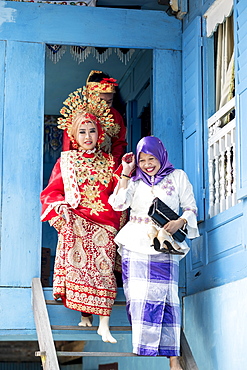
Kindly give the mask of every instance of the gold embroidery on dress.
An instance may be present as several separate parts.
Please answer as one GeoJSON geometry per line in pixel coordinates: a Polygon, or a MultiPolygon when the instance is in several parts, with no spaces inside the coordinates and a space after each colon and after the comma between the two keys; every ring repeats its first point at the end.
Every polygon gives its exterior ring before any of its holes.
{"type": "Polygon", "coordinates": [[[60,216],[56,216],[54,217],[50,220],[48,220],[48,223],[55,228],[57,232],[61,232],[60,231],[65,224],[66,223],[64,219],[60,216]]]}
{"type": "MultiPolygon", "coordinates": [[[[68,253],[68,261],[70,264],[71,265],[77,268],[82,268],[86,265],[87,261],[87,256],[83,248],[82,249],[81,240],[78,238],[77,237],[73,248],[70,249],[68,253]]],[[[70,280],[74,281],[73,279],[70,280]]]]}
{"type": "Polygon", "coordinates": [[[100,254],[96,259],[95,262],[96,268],[97,266],[98,271],[100,271],[101,276],[104,276],[111,275],[112,271],[112,264],[110,260],[107,256],[105,252],[104,248],[99,248],[100,254]]]}
{"type": "Polygon", "coordinates": [[[83,227],[79,219],[77,218],[76,217],[73,223],[73,231],[76,236],[78,236],[82,237],[87,235],[87,233],[85,229],[83,227]]]}
{"type": "Polygon", "coordinates": [[[102,228],[100,228],[100,229],[96,231],[92,237],[92,241],[93,241],[95,245],[100,247],[105,246],[109,243],[109,238],[107,232],[102,228]]]}
{"type": "Polygon", "coordinates": [[[112,155],[107,159],[104,157],[101,151],[99,151],[92,157],[85,157],[79,152],[76,153],[75,170],[77,181],[79,186],[87,182],[87,186],[83,190],[81,193],[81,206],[91,209],[90,214],[94,214],[99,215],[99,212],[103,212],[108,210],[104,206],[104,205],[100,198],[100,192],[99,185],[101,184],[107,186],[111,180],[112,176],[112,170],[114,163],[112,155]],[[91,171],[93,166],[93,172],[91,171]]]}

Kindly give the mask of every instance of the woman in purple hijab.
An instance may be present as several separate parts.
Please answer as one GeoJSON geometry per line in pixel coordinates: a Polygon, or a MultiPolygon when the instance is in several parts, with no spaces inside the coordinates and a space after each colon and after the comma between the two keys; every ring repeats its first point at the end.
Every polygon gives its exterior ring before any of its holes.
{"type": "Polygon", "coordinates": [[[138,142],[136,150],[137,166],[136,171],[136,175],[132,179],[135,181],[141,178],[146,184],[150,186],[155,185],[162,180],[165,176],[174,171],[175,168],[173,166],[168,160],[168,154],[161,140],[153,136],[149,136],[143,138],[138,142]],[[141,152],[152,155],[157,158],[161,165],[160,169],[157,172],[154,177],[154,183],[152,183],[150,175],[142,171],[138,165],[138,160],[141,152]]]}
{"type": "Polygon", "coordinates": [[[137,145],[135,157],[133,153],[127,153],[122,160],[123,170],[118,184],[110,198],[109,202],[116,211],[120,211],[130,208],[130,218],[127,224],[120,230],[115,239],[122,257],[123,286],[126,298],[128,315],[132,328],[132,335],[133,353],[140,355],[153,356],[163,355],[169,357],[170,369],[175,370],[182,370],[179,360],[180,352],[180,306],[178,292],[179,260],[184,257],[189,250],[186,241],[181,242],[175,242],[172,237],[175,232],[186,225],[188,231],[187,237],[191,239],[198,236],[197,222],[196,218],[197,210],[192,187],[185,172],[179,169],[175,169],[168,159],[168,154],[161,140],[152,136],[141,138],[137,145]],[[181,215],[179,219],[170,221],[162,228],[157,227],[148,215],[148,211],[155,196],[159,198],[178,214],[181,208],[181,215]],[[153,248],[155,239],[160,245],[163,253],[153,248]],[[165,249],[167,240],[174,246],[173,250],[165,249]],[[135,173],[132,177],[133,170],[135,173]]]}

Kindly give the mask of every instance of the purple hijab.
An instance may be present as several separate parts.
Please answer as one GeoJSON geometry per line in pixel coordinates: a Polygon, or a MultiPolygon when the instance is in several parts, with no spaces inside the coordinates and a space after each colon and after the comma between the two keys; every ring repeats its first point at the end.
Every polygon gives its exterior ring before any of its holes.
{"type": "Polygon", "coordinates": [[[163,178],[175,170],[173,166],[168,160],[168,153],[160,139],[156,137],[151,136],[147,136],[142,138],[138,143],[136,149],[136,174],[132,177],[133,181],[138,181],[136,180],[142,179],[146,184],[150,186],[155,185],[160,182],[163,178]],[[143,172],[138,166],[139,156],[141,152],[152,155],[158,159],[161,165],[160,169],[154,177],[154,183],[151,182],[151,176],[143,172]]]}

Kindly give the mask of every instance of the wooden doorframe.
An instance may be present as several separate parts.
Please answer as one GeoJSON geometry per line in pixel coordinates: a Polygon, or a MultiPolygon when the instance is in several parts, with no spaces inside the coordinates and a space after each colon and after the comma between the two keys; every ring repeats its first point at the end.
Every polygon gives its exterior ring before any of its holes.
{"type": "Polygon", "coordinates": [[[4,329],[33,329],[31,306],[27,298],[31,291],[31,281],[34,276],[40,276],[41,246],[40,202],[39,195],[43,185],[43,173],[42,169],[43,149],[45,44],[57,44],[148,49],[153,49],[153,79],[152,83],[153,117],[153,133],[161,138],[167,146],[171,162],[178,167],[182,156],[182,139],[180,146],[181,116],[181,37],[182,31],[181,22],[174,17],[169,17],[165,12],[71,6],[9,1],[0,1],[0,54],[5,59],[0,62],[0,101],[0,132],[3,132],[0,155],[0,171],[2,175],[1,191],[3,195],[0,212],[2,216],[1,235],[0,285],[10,288],[12,292],[15,286],[15,293],[8,296],[7,304],[3,306],[2,317],[5,317],[4,329]],[[15,309],[17,300],[25,303],[16,316],[15,309]],[[19,315],[23,317],[23,321],[18,320],[19,315]],[[18,136],[12,133],[18,131],[18,136]]]}

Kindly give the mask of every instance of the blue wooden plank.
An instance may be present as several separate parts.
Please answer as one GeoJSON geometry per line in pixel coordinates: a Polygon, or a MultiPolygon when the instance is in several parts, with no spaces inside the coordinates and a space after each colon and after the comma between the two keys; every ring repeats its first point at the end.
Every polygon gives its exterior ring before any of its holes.
{"type": "MultiPolygon", "coordinates": [[[[153,115],[152,134],[158,137],[162,140],[168,151],[170,160],[176,168],[182,168],[182,161],[183,157],[182,148],[182,109],[181,86],[181,53],[172,51],[160,50],[153,50],[153,115]]],[[[180,262],[180,273],[179,280],[180,294],[184,295],[185,279],[185,260],[180,262]]]]}
{"type": "Polygon", "coordinates": [[[199,139],[198,135],[199,135],[197,126],[191,126],[186,130],[184,132],[184,163],[185,171],[187,174],[191,183],[192,183],[197,205],[198,209],[198,221],[204,220],[204,214],[203,191],[203,183],[202,178],[203,174],[202,159],[203,148],[199,139]]]}
{"type": "Polygon", "coordinates": [[[200,236],[194,239],[190,242],[190,246],[191,248],[190,252],[188,256],[188,268],[189,272],[191,270],[195,271],[198,267],[200,267],[204,266],[205,262],[205,254],[206,250],[205,246],[204,239],[203,235],[200,235],[200,236]]]}
{"type": "Polygon", "coordinates": [[[208,256],[208,262],[210,263],[218,260],[227,256],[243,250],[242,239],[242,220],[240,215],[230,222],[230,226],[228,221],[224,224],[220,224],[216,227],[208,230],[207,234],[208,256]],[[229,232],[229,228],[230,229],[234,230],[234,233],[229,232]],[[209,246],[214,246],[213,248],[209,246]],[[227,238],[224,237],[227,235],[227,238]]]}
{"type": "Polygon", "coordinates": [[[246,1],[244,0],[235,0],[234,9],[234,14],[235,12],[237,19],[238,17],[238,23],[240,22],[242,25],[247,21],[246,16],[247,10],[246,5],[246,1]]]}
{"type": "Polygon", "coordinates": [[[152,134],[160,138],[164,143],[168,151],[170,161],[178,168],[182,168],[182,131],[181,82],[181,54],[179,51],[153,50],[153,121],[152,134]]]}
{"type": "Polygon", "coordinates": [[[187,297],[184,299],[185,321],[185,331],[186,337],[191,347],[199,369],[202,370],[226,370],[246,368],[246,326],[247,324],[246,311],[242,308],[247,306],[247,295],[245,294],[247,287],[247,278],[239,281],[187,297]]]}
{"type": "MultiPolygon", "coordinates": [[[[2,184],[2,172],[3,152],[3,130],[4,110],[4,102],[5,76],[5,60],[6,42],[2,41],[0,41],[0,91],[0,184],[2,184]]],[[[2,193],[0,190],[0,216],[2,213],[2,193]]]]}
{"type": "Polygon", "coordinates": [[[216,287],[234,281],[244,278],[246,275],[247,263],[245,246],[246,242],[246,236],[241,225],[246,223],[246,217],[243,211],[243,204],[239,203],[224,212],[217,215],[212,218],[205,221],[204,228],[201,232],[203,236],[202,247],[199,251],[198,261],[200,261],[200,253],[203,259],[203,264],[191,263],[196,262],[194,249],[188,256],[190,259],[187,272],[187,294],[193,294],[199,291],[216,287]]]}
{"type": "MultiPolygon", "coordinates": [[[[236,147],[237,157],[237,194],[238,198],[243,198],[247,196],[247,173],[246,169],[247,157],[246,147],[247,131],[246,119],[247,109],[246,101],[247,97],[247,88],[237,96],[237,105],[236,103],[238,113],[237,118],[237,143],[236,147]]],[[[247,67],[246,72],[247,74],[247,67]]]]}
{"type": "Polygon", "coordinates": [[[183,35],[183,102],[183,112],[186,130],[190,125],[199,125],[201,122],[201,111],[200,102],[198,98],[202,94],[201,85],[200,75],[201,69],[201,62],[200,55],[201,57],[200,42],[200,18],[198,17],[186,30],[183,35]],[[197,101],[197,105],[194,104],[188,105],[191,100],[197,101]],[[194,106],[193,110],[190,106],[194,106]],[[187,118],[191,115],[190,119],[187,118]]]}
{"type": "Polygon", "coordinates": [[[204,194],[203,190],[204,186],[203,179],[203,145],[202,134],[203,130],[202,101],[202,84],[201,31],[201,18],[197,17],[188,27],[183,34],[183,110],[184,132],[184,167],[193,186],[198,209],[198,220],[204,220],[204,194]]]}
{"type": "Polygon", "coordinates": [[[247,12],[246,7],[246,3],[242,0],[238,0],[236,3],[236,10],[234,13],[235,26],[234,31],[234,40],[236,47],[235,59],[236,83],[236,112],[237,110],[236,118],[237,140],[236,144],[237,158],[237,194],[238,198],[243,198],[247,196],[247,182],[246,159],[246,149],[247,129],[245,124],[247,111],[246,103],[247,95],[247,65],[245,55],[246,57],[246,51],[247,27],[246,16],[247,12]]]}
{"type": "Polygon", "coordinates": [[[181,22],[173,17],[169,17],[165,12],[118,9],[56,5],[32,3],[10,2],[0,1],[1,11],[9,12],[12,11],[13,20],[5,19],[0,17],[0,39],[20,40],[32,42],[43,42],[51,44],[66,44],[91,46],[92,45],[96,46],[144,48],[162,48],[174,50],[181,50],[181,22]]]}
{"type": "MultiPolygon", "coordinates": [[[[204,220],[204,207],[203,190],[204,186],[203,179],[203,145],[202,134],[203,130],[202,101],[202,87],[201,44],[201,20],[199,16],[188,26],[183,34],[183,57],[182,61],[183,79],[182,85],[183,89],[183,122],[184,126],[183,139],[184,168],[192,184],[198,208],[198,220],[204,220]]],[[[203,234],[200,237],[189,243],[191,250],[186,259],[187,279],[187,292],[190,292],[195,281],[197,282],[195,274],[198,272],[198,268],[203,269],[205,265],[205,247],[203,234]]],[[[198,290],[202,289],[200,284],[199,287],[198,290]]]]}
{"type": "MultiPolygon", "coordinates": [[[[169,370],[169,359],[161,356],[154,356],[156,357],[148,356],[135,356],[133,357],[83,357],[83,368],[88,369],[98,369],[100,364],[111,364],[117,361],[118,365],[118,369],[135,370],[158,370],[156,369],[169,370]]],[[[124,340],[120,341],[113,346],[110,344],[101,342],[99,348],[99,343],[96,342],[86,341],[84,350],[88,352],[97,352],[101,351],[108,352],[132,352],[132,341],[131,336],[126,335],[124,340]]]]}
{"type": "Polygon", "coordinates": [[[192,272],[191,271],[187,273],[187,293],[188,295],[192,294],[219,286],[243,279],[246,275],[247,266],[246,257],[246,252],[242,250],[235,253],[219,259],[216,262],[208,264],[207,266],[203,268],[199,267],[192,272]]]}
{"type": "Polygon", "coordinates": [[[35,326],[31,302],[31,288],[0,288],[0,298],[1,306],[0,325],[1,335],[3,330],[8,330],[13,329],[18,330],[20,335],[22,330],[34,330],[35,326]]]}
{"type": "Polygon", "coordinates": [[[6,50],[6,71],[3,150],[4,156],[3,167],[2,206],[2,234],[0,280],[2,286],[30,286],[32,277],[39,276],[41,260],[41,232],[39,195],[42,188],[43,138],[44,92],[44,45],[40,44],[17,42],[8,42],[6,50]]]}

